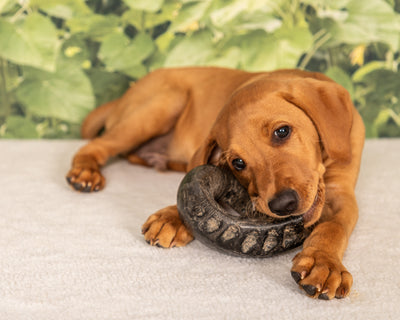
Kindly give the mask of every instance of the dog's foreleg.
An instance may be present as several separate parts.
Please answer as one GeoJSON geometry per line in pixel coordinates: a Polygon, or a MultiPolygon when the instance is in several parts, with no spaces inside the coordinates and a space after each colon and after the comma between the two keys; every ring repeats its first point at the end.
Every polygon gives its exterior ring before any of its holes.
{"type": "Polygon", "coordinates": [[[184,246],[193,240],[193,236],[180,219],[176,204],[162,209],[150,216],[144,224],[142,228],[142,232],[144,235],[146,241],[150,244],[166,248],[179,247],[184,246]]]}

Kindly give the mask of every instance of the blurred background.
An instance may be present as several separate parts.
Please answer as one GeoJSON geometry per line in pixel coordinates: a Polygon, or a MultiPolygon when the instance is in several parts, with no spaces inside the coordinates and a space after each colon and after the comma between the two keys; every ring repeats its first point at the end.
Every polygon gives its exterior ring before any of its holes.
{"type": "Polygon", "coordinates": [[[368,138],[383,137],[400,137],[400,76],[399,72],[400,52],[400,0],[232,0],[17,0],[0,0],[0,138],[79,138],[80,123],[88,112],[99,105],[122,95],[132,82],[159,67],[198,65],[222,66],[252,71],[271,70],[282,68],[297,68],[325,73],[348,89],[366,125],[368,138]]]}

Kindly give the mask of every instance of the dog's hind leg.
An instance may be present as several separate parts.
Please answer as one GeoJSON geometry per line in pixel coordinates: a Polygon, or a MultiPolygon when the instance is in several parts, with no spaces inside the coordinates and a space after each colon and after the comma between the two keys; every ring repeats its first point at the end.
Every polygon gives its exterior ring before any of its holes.
{"type": "Polygon", "coordinates": [[[116,111],[110,115],[105,124],[105,130],[102,136],[93,139],[79,150],[73,158],[71,170],[67,173],[67,181],[76,190],[85,192],[98,191],[104,187],[106,181],[100,172],[100,168],[105,164],[109,158],[134,149],[152,138],[168,133],[174,126],[179,116],[187,103],[188,97],[186,90],[169,84],[167,74],[151,74],[138,82],[120,99],[115,107],[116,111]]]}

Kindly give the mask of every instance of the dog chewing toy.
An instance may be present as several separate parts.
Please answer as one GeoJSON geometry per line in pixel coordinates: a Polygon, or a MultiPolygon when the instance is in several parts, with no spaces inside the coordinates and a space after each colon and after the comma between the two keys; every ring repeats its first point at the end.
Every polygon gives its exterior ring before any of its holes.
{"type": "Polygon", "coordinates": [[[302,216],[294,216],[283,219],[275,219],[253,210],[251,204],[249,195],[229,170],[223,169],[210,165],[204,165],[195,168],[186,175],[180,185],[178,192],[178,210],[181,218],[186,226],[198,240],[210,247],[232,255],[251,257],[268,257],[284,251],[292,249],[302,244],[310,231],[303,226],[302,216]]]}

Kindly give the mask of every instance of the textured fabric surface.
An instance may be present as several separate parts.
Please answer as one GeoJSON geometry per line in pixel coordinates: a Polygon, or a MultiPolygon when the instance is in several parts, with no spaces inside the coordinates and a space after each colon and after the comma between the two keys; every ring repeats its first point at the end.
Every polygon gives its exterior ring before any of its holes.
{"type": "Polygon", "coordinates": [[[129,164],[122,160],[115,160],[103,169],[108,183],[103,191],[93,194],[76,193],[69,188],[64,177],[69,168],[72,155],[85,142],[81,141],[4,141],[0,142],[1,151],[0,176],[0,319],[241,319],[398,319],[400,312],[400,278],[398,269],[400,260],[400,140],[371,140],[366,143],[357,193],[360,210],[360,217],[343,261],[355,279],[351,296],[342,300],[323,301],[310,299],[300,290],[290,276],[291,259],[298,249],[269,259],[248,259],[231,257],[212,250],[195,241],[186,247],[168,250],[149,246],[143,239],[140,229],[149,214],[167,205],[175,203],[177,187],[183,175],[179,173],[160,173],[154,170],[129,164]]]}

